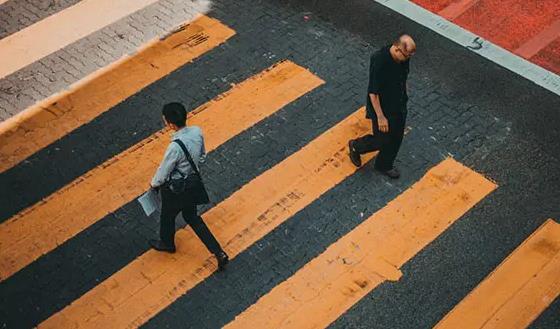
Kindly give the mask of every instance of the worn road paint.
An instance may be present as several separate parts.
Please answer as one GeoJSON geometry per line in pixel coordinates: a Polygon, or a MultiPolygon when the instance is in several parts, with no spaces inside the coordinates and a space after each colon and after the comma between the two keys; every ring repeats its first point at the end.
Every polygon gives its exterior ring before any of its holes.
{"type": "MultiPolygon", "coordinates": [[[[158,1],[159,0],[82,0],[76,4],[50,16],[26,28],[8,36],[0,40],[0,79],[5,77],[44,57],[121,19],[158,1]]],[[[193,15],[207,13],[210,9],[210,4],[207,0],[193,3],[193,15]]]]}
{"type": "Polygon", "coordinates": [[[147,86],[219,45],[234,35],[234,31],[212,18],[202,16],[162,39],[158,39],[148,43],[131,57],[127,56],[85,78],[67,90],[33,106],[0,124],[0,173],[14,166],[34,153],[75,129],[87,123],[147,86]]]}
{"type": "MultiPolygon", "coordinates": [[[[347,141],[372,131],[369,122],[365,117],[362,109],[341,122],[277,165],[259,176],[203,215],[205,221],[232,259],[236,256],[332,188],[357,170],[348,158],[347,141]]],[[[147,252],[58,313],[41,324],[38,328],[61,328],[65,327],[84,328],[134,328],[140,326],[213,273],[216,268],[213,258],[190,229],[181,229],[176,236],[178,252],[172,255],[151,251],[147,252]]],[[[373,155],[364,156],[364,161],[371,159],[373,155]]]]}
{"type": "MultiPolygon", "coordinates": [[[[117,209],[136,198],[148,188],[150,179],[156,169],[169,142],[168,132],[160,131],[90,171],[42,201],[22,211],[0,225],[0,279],[4,280],[27,265],[117,209]]],[[[207,150],[211,151],[228,140],[267,117],[301,96],[324,83],[323,81],[305,69],[289,61],[284,61],[236,86],[229,91],[195,110],[189,120],[190,124],[200,126],[204,131],[207,150]]]]}
{"type": "Polygon", "coordinates": [[[435,239],[465,213],[496,188],[496,185],[470,169],[451,159],[447,159],[427,172],[423,178],[403,193],[335,243],[329,246],[327,250],[307,264],[294,275],[274,288],[232,321],[224,328],[325,328],[376,287],[387,280],[396,281],[403,275],[399,268],[435,239]]]}
{"type": "Polygon", "coordinates": [[[496,328],[519,329],[528,327],[560,294],[560,225],[550,218],[530,236],[448,314],[434,328],[444,329],[445,328],[484,329],[496,328]]]}

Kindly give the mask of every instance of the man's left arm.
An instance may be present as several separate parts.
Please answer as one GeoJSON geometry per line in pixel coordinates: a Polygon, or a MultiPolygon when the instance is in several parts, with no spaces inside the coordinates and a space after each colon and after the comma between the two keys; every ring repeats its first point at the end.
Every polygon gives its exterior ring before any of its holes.
{"type": "Polygon", "coordinates": [[[167,149],[165,153],[164,157],[161,163],[152,179],[151,184],[150,184],[152,188],[157,189],[167,181],[173,169],[174,169],[179,158],[179,153],[176,147],[170,145],[167,149]]]}

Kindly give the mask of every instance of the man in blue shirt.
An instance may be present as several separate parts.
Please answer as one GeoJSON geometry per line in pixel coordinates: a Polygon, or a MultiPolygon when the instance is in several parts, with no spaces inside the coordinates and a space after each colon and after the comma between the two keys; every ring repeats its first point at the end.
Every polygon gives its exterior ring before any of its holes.
{"type": "Polygon", "coordinates": [[[373,133],[354,140],[349,141],[349,154],[352,162],[357,168],[361,166],[361,154],[375,151],[379,151],[375,163],[374,168],[389,177],[395,179],[400,177],[400,173],[393,165],[403,139],[407,112],[407,79],[409,71],[409,61],[416,50],[416,45],[413,39],[407,35],[402,35],[394,43],[379,50],[370,58],[370,72],[366,110],[366,117],[372,120],[372,127],[373,133]]]}
{"type": "MultiPolygon", "coordinates": [[[[186,177],[194,171],[181,147],[176,142],[171,142],[166,151],[164,157],[151,182],[151,187],[160,190],[162,198],[162,205],[160,221],[160,240],[150,240],[151,247],[156,250],[172,253],[176,250],[174,241],[175,229],[175,218],[180,211],[184,219],[193,229],[196,234],[202,241],[210,252],[216,256],[219,270],[223,270],[229,259],[202,219],[197,213],[197,205],[187,193],[175,193],[170,190],[167,184],[171,177],[178,178],[182,175],[186,177]]],[[[186,126],[187,113],[183,105],[179,103],[168,103],[163,108],[163,119],[168,128],[175,131],[172,140],[180,140],[184,144],[196,166],[203,162],[206,156],[203,137],[201,129],[196,126],[186,126]]]]}

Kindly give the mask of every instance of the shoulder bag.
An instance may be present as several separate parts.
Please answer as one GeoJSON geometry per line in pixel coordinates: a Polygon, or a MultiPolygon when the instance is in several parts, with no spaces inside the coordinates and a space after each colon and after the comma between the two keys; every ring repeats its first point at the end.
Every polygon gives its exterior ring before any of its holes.
{"type": "Polygon", "coordinates": [[[174,194],[183,194],[183,193],[193,200],[196,205],[209,203],[209,198],[199,171],[186,147],[182,141],[178,139],[172,141],[179,145],[183,151],[192,168],[192,172],[186,176],[178,170],[175,170],[180,174],[181,178],[170,178],[168,182],[168,187],[174,194]]]}

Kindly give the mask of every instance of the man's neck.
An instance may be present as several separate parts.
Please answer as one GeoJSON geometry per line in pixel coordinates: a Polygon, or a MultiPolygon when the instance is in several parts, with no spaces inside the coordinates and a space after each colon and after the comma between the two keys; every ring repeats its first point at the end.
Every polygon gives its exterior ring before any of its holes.
{"type": "Polygon", "coordinates": [[[187,126],[186,125],[182,127],[178,127],[174,132],[175,133],[177,133],[186,128],[187,126]]]}

